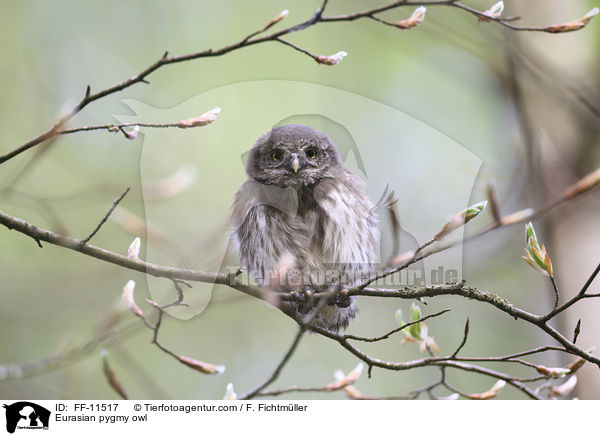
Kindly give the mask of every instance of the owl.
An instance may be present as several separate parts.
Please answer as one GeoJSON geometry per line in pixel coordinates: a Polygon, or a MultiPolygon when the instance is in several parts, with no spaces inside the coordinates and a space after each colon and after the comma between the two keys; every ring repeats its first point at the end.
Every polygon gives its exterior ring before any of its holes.
{"type": "Polygon", "coordinates": [[[247,156],[246,169],[248,179],[238,190],[234,198],[232,217],[232,239],[242,265],[260,286],[270,286],[283,264],[287,264],[284,278],[278,277],[277,291],[297,292],[298,301],[286,302],[283,309],[299,320],[301,316],[311,316],[315,325],[334,331],[345,328],[358,311],[355,297],[341,297],[342,292],[317,309],[316,304],[306,297],[317,291],[346,289],[364,281],[374,264],[379,231],[373,205],[366,196],[361,179],[344,169],[339,152],[328,135],[301,124],[290,124],[277,127],[259,137],[247,156]]]}

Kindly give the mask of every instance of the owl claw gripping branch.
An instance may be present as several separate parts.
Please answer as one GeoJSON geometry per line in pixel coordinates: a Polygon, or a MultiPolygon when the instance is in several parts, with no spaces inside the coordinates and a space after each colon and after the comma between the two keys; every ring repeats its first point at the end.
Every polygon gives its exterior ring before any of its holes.
{"type": "Polygon", "coordinates": [[[373,206],[364,193],[363,183],[358,177],[345,170],[336,146],[327,135],[304,125],[292,124],[277,127],[261,136],[249,152],[246,167],[248,179],[239,189],[235,197],[232,216],[233,232],[232,236],[242,265],[261,286],[269,286],[282,258],[291,255],[294,263],[286,268],[284,277],[278,277],[275,291],[296,292],[299,297],[293,302],[286,302],[283,309],[299,318],[314,311],[313,324],[335,331],[345,328],[358,311],[355,298],[348,295],[347,288],[362,282],[371,270],[375,257],[375,249],[379,236],[379,232],[373,206]],[[336,290],[325,305],[319,305],[313,293],[330,290],[336,290]]]}

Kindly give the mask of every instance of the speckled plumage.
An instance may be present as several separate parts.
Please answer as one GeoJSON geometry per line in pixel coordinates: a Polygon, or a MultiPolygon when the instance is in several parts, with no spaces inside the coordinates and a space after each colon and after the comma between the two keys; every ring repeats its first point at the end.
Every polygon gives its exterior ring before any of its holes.
{"type": "MultiPolygon", "coordinates": [[[[279,290],[326,289],[331,282],[339,281],[344,288],[360,282],[371,268],[375,258],[375,248],[379,233],[372,204],[365,195],[362,180],[343,168],[338,150],[328,136],[307,126],[291,124],[277,127],[260,137],[249,153],[246,168],[248,179],[239,189],[234,200],[232,219],[233,229],[232,237],[243,267],[247,268],[259,284],[267,285],[272,274],[283,258],[293,256],[295,266],[289,270],[288,278],[279,284],[279,290]]],[[[314,319],[315,324],[335,331],[345,327],[357,312],[355,296],[346,301],[327,304],[314,319]]],[[[287,309],[293,313],[311,311],[313,307],[303,307],[302,303],[288,303],[287,309]]]]}

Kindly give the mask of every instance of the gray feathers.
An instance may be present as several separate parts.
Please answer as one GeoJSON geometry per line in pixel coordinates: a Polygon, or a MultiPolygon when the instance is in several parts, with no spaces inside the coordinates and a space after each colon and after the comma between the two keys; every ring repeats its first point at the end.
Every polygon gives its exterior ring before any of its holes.
{"type": "MultiPolygon", "coordinates": [[[[366,197],[360,179],[344,169],[337,150],[327,135],[303,125],[284,125],[276,128],[260,137],[248,155],[247,168],[249,179],[239,189],[234,199],[232,219],[233,229],[232,237],[242,264],[259,284],[267,285],[280,260],[289,252],[296,261],[288,277],[280,286],[280,290],[295,291],[325,289],[333,282],[341,283],[343,287],[349,287],[362,281],[374,262],[376,244],[379,234],[372,205],[366,197]]],[[[355,297],[346,302],[332,303],[324,307],[315,319],[315,324],[334,330],[345,327],[357,312],[355,297]]],[[[285,309],[293,313],[312,311],[312,306],[305,307],[300,303],[290,303],[285,309]]]]}

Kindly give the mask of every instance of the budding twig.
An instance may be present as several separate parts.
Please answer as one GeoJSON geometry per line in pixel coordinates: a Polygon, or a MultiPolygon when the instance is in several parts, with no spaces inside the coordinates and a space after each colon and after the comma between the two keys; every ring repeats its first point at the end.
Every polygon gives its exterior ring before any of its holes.
{"type": "Polygon", "coordinates": [[[158,310],[158,317],[155,326],[149,326],[153,333],[152,343],[157,346],[160,350],[176,359],[176,360],[194,370],[202,373],[211,375],[214,374],[222,374],[225,370],[225,366],[208,363],[175,353],[163,345],[158,340],[158,334],[162,324],[164,312],[160,306],[154,304],[153,306],[158,310]]]}
{"type": "Polygon", "coordinates": [[[112,388],[122,399],[127,400],[129,399],[127,393],[118,378],[108,359],[108,353],[104,348],[101,353],[102,360],[103,372],[109,384],[112,388]]]}
{"type": "Polygon", "coordinates": [[[197,117],[186,119],[171,123],[134,123],[108,124],[88,126],[83,126],[69,129],[59,130],[55,132],[58,135],[64,135],[85,132],[104,130],[111,132],[122,132],[126,138],[131,140],[136,139],[140,127],[155,128],[177,128],[184,129],[205,126],[214,122],[217,118],[221,111],[221,107],[217,107],[197,117]],[[128,127],[135,127],[131,133],[123,130],[128,127]]]}
{"type": "MultiPolygon", "coordinates": [[[[288,15],[284,11],[273,19],[262,29],[247,36],[236,42],[218,49],[207,49],[200,51],[172,57],[167,52],[159,59],[137,74],[106,89],[93,93],[88,85],[84,96],[76,105],[41,134],[3,155],[0,155],[1,164],[30,149],[55,137],[60,129],[78,113],[91,103],[130,87],[138,83],[148,83],[147,77],[159,69],[165,66],[201,58],[221,56],[233,51],[247,47],[271,41],[275,41],[285,35],[303,30],[312,26],[323,23],[346,21],[352,21],[362,18],[376,19],[375,14],[402,7],[418,7],[411,18],[413,25],[418,25],[424,14],[423,6],[440,6],[453,7],[474,15],[479,18],[487,19],[516,31],[531,31],[555,33],[578,30],[586,26],[589,22],[598,12],[596,8],[578,20],[564,25],[541,27],[521,27],[511,24],[509,19],[504,19],[466,6],[455,0],[433,0],[424,2],[404,1],[395,1],[379,7],[349,14],[329,17],[322,16],[328,1],[323,2],[321,6],[312,17],[300,23],[264,36],[258,36],[288,15]]],[[[323,57],[323,64],[332,65],[341,60],[341,52],[333,56],[323,57]]]]}
{"type": "Polygon", "coordinates": [[[80,242],[79,247],[80,249],[84,247],[95,235],[100,229],[108,219],[118,205],[123,199],[127,195],[131,188],[127,187],[123,193],[117,198],[113,202],[109,210],[105,214],[97,225],[91,233],[85,238],[80,242]]]}
{"type": "Polygon", "coordinates": [[[387,339],[394,334],[403,330],[409,327],[420,323],[428,319],[440,316],[452,310],[450,309],[445,309],[436,313],[421,317],[417,320],[405,323],[400,326],[381,336],[370,338],[362,337],[349,334],[344,335],[345,339],[355,340],[365,342],[378,342],[387,339]]]}

